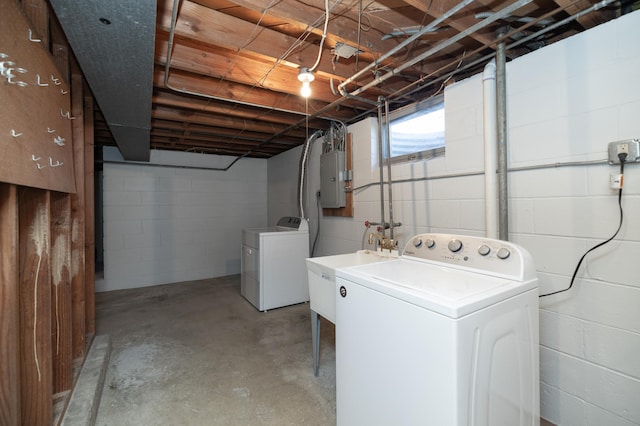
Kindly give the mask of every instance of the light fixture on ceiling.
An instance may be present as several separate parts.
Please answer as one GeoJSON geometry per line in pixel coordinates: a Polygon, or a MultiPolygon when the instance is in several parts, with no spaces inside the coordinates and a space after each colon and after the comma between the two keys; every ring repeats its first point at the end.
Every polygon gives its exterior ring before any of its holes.
{"type": "Polygon", "coordinates": [[[303,97],[307,98],[311,95],[311,91],[310,84],[315,78],[313,72],[319,64],[321,57],[325,40],[327,36],[327,32],[329,19],[329,0],[325,0],[325,19],[324,26],[317,57],[315,64],[311,68],[304,67],[300,67],[298,76],[298,80],[302,83],[301,94],[303,97]]]}
{"type": "Polygon", "coordinates": [[[298,80],[302,83],[301,94],[303,97],[307,98],[311,95],[311,91],[310,84],[314,79],[315,77],[313,73],[310,69],[305,67],[301,67],[298,76],[298,80]]]}

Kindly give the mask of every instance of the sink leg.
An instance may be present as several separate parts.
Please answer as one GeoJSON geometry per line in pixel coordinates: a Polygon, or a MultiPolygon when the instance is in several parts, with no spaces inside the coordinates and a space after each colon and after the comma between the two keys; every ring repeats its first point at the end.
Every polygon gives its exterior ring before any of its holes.
{"type": "Polygon", "coordinates": [[[320,316],[313,310],[311,310],[311,317],[312,339],[313,356],[314,364],[314,376],[318,377],[319,365],[319,351],[320,329],[320,316]]]}

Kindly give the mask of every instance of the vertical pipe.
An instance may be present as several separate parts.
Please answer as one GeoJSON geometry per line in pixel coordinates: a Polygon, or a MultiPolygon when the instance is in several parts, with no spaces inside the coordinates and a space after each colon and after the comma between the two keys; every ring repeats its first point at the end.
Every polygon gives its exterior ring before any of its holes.
{"type": "MultiPolygon", "coordinates": [[[[509,239],[508,230],[508,195],[507,164],[508,154],[507,150],[506,97],[506,49],[505,42],[503,41],[497,44],[496,57],[496,81],[498,140],[498,172],[499,228],[499,239],[506,241],[509,239]]],[[[497,33],[498,38],[502,37],[505,33],[505,29],[500,29],[497,33]]]]}
{"type": "Polygon", "coordinates": [[[498,197],[497,176],[496,170],[497,166],[497,117],[496,94],[496,64],[494,59],[485,66],[483,74],[483,111],[484,145],[485,191],[485,221],[486,237],[495,239],[498,238],[498,205],[497,201],[498,197]]]}
{"type": "Polygon", "coordinates": [[[387,162],[388,195],[389,223],[390,221],[390,239],[394,240],[394,230],[393,207],[392,186],[391,159],[390,128],[389,105],[387,98],[384,101],[385,132],[386,147],[389,155],[389,158],[387,162]]]}
{"type": "Polygon", "coordinates": [[[378,154],[379,168],[380,190],[381,225],[382,231],[381,230],[382,235],[385,235],[385,229],[384,198],[384,176],[383,165],[384,159],[383,154],[382,121],[383,120],[382,113],[382,102],[383,98],[379,96],[378,109],[377,107],[378,117],[378,127],[377,131],[378,143],[378,154]]]}

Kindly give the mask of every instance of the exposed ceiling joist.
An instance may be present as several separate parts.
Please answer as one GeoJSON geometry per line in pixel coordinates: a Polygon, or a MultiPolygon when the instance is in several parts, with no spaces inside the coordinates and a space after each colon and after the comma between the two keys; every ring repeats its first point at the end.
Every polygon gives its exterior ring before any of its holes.
{"type": "Polygon", "coordinates": [[[326,129],[331,121],[351,122],[370,114],[379,95],[389,99],[393,109],[441,91],[444,80],[466,77],[478,72],[494,51],[499,29],[508,31],[507,43],[529,35],[533,40],[507,52],[510,59],[617,17],[621,10],[618,3],[581,15],[596,4],[596,0],[533,0],[486,26],[470,31],[478,22],[514,4],[516,0],[476,0],[401,48],[395,48],[425,26],[435,22],[459,2],[455,0],[426,0],[330,1],[328,32],[322,42],[325,0],[166,0],[135,2],[112,2],[51,0],[102,111],[96,111],[96,143],[107,145],[116,143],[127,156],[142,158],[152,149],[170,149],[267,158],[303,143],[306,136],[318,129],[326,129]],[[309,99],[300,97],[299,68],[310,67],[317,61],[309,99]],[[580,18],[533,38],[534,33],[580,12],[580,18]],[[349,80],[348,92],[358,92],[358,98],[346,98],[336,90],[339,84],[349,80]],[[113,18],[110,26],[100,22],[99,17],[113,18]],[[178,4],[174,28],[172,22],[174,4],[178,4]],[[351,78],[366,67],[367,73],[351,78]]]}

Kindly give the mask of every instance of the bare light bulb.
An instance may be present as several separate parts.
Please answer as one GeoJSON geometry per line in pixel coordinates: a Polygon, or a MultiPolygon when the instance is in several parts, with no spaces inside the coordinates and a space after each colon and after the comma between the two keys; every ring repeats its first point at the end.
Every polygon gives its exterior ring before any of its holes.
{"type": "Polygon", "coordinates": [[[305,67],[301,67],[298,76],[298,80],[302,83],[301,94],[303,97],[308,98],[311,94],[310,83],[314,80],[315,76],[311,70],[305,67]]]}
{"type": "Polygon", "coordinates": [[[310,84],[307,82],[303,82],[301,89],[301,95],[306,98],[307,98],[311,95],[311,91],[310,84]]]}

